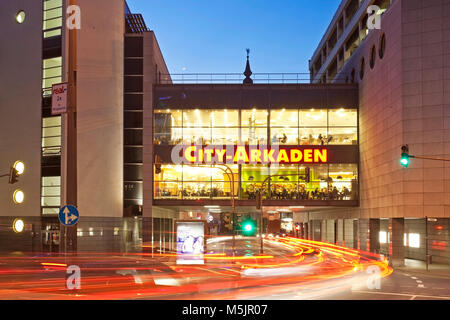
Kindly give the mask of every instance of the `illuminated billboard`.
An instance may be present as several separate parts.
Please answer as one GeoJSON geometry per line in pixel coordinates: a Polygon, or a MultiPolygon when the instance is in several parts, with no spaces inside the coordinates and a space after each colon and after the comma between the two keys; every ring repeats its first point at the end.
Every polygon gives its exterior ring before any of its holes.
{"type": "Polygon", "coordinates": [[[203,255],[205,251],[205,221],[176,221],[176,229],[177,239],[176,243],[177,247],[177,264],[204,264],[204,260],[203,255]]]}

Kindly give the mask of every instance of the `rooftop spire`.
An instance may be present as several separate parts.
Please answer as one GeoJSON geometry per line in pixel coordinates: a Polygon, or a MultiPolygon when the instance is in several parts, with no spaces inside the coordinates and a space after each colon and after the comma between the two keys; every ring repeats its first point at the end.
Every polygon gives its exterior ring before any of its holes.
{"type": "Polygon", "coordinates": [[[249,57],[250,49],[246,49],[247,53],[247,59],[246,68],[244,74],[246,77],[243,82],[243,84],[253,84],[253,80],[249,77],[253,74],[252,73],[250,66],[249,57]]]}

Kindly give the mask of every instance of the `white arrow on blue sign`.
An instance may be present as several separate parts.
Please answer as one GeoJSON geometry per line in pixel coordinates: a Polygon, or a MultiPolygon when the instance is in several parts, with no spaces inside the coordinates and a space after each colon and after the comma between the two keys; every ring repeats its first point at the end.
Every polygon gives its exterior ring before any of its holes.
{"type": "Polygon", "coordinates": [[[66,226],[72,226],[76,224],[78,222],[79,218],[79,213],[76,207],[75,207],[71,205],[66,205],[60,209],[59,216],[60,223],[66,226]]]}

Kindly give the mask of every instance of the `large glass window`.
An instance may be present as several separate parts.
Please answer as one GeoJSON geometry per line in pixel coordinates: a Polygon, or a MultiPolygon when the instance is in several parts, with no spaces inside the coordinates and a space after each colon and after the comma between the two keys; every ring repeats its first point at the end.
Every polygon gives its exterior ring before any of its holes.
{"type": "Polygon", "coordinates": [[[214,198],[218,199],[222,198],[229,199],[233,189],[236,196],[239,184],[238,165],[230,166],[233,174],[225,172],[220,167],[207,166],[167,165],[161,165],[161,172],[155,174],[155,198],[164,199],[207,199],[214,198]],[[234,179],[234,186],[232,182],[234,179]]]}
{"type": "Polygon", "coordinates": [[[356,164],[306,165],[274,165],[270,166],[258,165],[241,165],[239,178],[239,165],[230,166],[233,172],[233,176],[225,173],[221,168],[212,166],[162,165],[160,173],[155,173],[155,199],[186,199],[190,200],[201,199],[230,199],[233,190],[236,197],[240,188],[240,199],[255,200],[258,192],[262,191],[263,199],[278,200],[356,200],[358,193],[358,170],[356,164]],[[270,181],[265,179],[272,175],[270,181]],[[239,189],[239,180],[241,184],[239,189]]]}
{"type": "Polygon", "coordinates": [[[330,194],[331,199],[336,200],[352,200],[356,199],[358,188],[358,176],[357,172],[358,170],[356,164],[329,164],[329,187],[331,195],[330,194]]]}
{"type": "Polygon", "coordinates": [[[270,183],[270,191],[269,196],[271,199],[284,200],[289,200],[295,199],[298,187],[299,176],[299,169],[298,165],[272,165],[270,168],[270,173],[272,177],[270,183]]]}
{"type": "Polygon", "coordinates": [[[44,97],[45,96],[51,95],[52,91],[52,85],[57,84],[62,82],[62,57],[54,57],[56,58],[44,59],[43,62],[43,81],[42,85],[44,97]]]}
{"type": "Polygon", "coordinates": [[[241,110],[241,129],[240,142],[249,145],[268,145],[267,135],[267,131],[268,111],[264,110],[253,109],[251,110],[241,110]]]}
{"type": "Polygon", "coordinates": [[[44,3],[43,22],[44,38],[47,38],[55,36],[60,36],[62,27],[63,19],[62,17],[63,13],[63,7],[62,0],[45,0],[44,3]]]}
{"type": "Polygon", "coordinates": [[[299,126],[302,127],[325,127],[328,125],[327,118],[327,110],[321,109],[309,109],[305,110],[300,110],[299,115],[299,126]]]}
{"type": "Polygon", "coordinates": [[[202,110],[198,109],[180,110],[155,110],[154,130],[155,144],[172,145],[180,143],[208,145],[212,144],[221,145],[230,145],[240,143],[251,145],[277,144],[282,145],[341,145],[357,143],[357,109],[315,109],[297,109],[293,110],[279,109],[270,111],[253,109],[249,110],[202,110]]]}
{"type": "Polygon", "coordinates": [[[242,181],[241,190],[241,198],[246,199],[256,199],[256,193],[260,191],[265,180],[269,175],[269,167],[262,165],[242,165],[241,170],[242,181]]]}
{"type": "Polygon", "coordinates": [[[329,110],[328,136],[328,140],[329,144],[342,145],[353,144],[357,144],[357,110],[353,109],[335,109],[329,110]]]}
{"type": "Polygon", "coordinates": [[[328,143],[331,145],[338,145],[357,144],[357,128],[355,127],[341,128],[331,128],[330,126],[328,133],[328,143]]]}
{"type": "Polygon", "coordinates": [[[225,110],[212,110],[210,114],[211,120],[211,127],[239,127],[239,111],[237,110],[229,110],[223,109],[225,110]]]}
{"type": "Polygon", "coordinates": [[[43,123],[42,128],[42,154],[45,158],[45,156],[57,156],[61,155],[61,116],[43,118],[42,123],[43,123]]]}
{"type": "Polygon", "coordinates": [[[356,127],[357,125],[357,110],[351,109],[346,109],[340,108],[342,109],[335,109],[329,110],[329,121],[328,125],[331,127],[356,127]]]}
{"type": "Polygon", "coordinates": [[[42,177],[42,185],[41,206],[47,209],[42,212],[45,214],[58,213],[51,209],[60,207],[61,185],[61,177],[58,176],[54,177],[42,177]]]}
{"type": "Polygon", "coordinates": [[[154,142],[157,144],[176,144],[182,141],[182,117],[183,115],[181,110],[156,110],[154,117],[154,142]]]}
{"type": "Polygon", "coordinates": [[[298,124],[299,126],[298,118],[299,114],[298,110],[289,110],[284,109],[280,110],[272,110],[270,114],[271,144],[290,145],[298,145],[298,124]]]}

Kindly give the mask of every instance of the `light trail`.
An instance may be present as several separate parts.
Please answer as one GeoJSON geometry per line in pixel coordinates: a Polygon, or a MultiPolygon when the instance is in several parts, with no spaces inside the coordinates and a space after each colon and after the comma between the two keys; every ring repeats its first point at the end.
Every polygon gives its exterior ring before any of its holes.
{"type": "MultiPolygon", "coordinates": [[[[247,251],[252,247],[254,251],[259,251],[258,239],[242,238],[238,240],[245,242],[246,255],[233,256],[224,252],[208,252],[201,257],[205,260],[205,265],[176,265],[177,253],[111,253],[99,252],[79,253],[75,255],[29,256],[0,257],[0,299],[15,299],[11,292],[20,292],[20,296],[32,299],[45,299],[49,297],[56,300],[77,299],[102,300],[117,299],[189,299],[193,300],[230,299],[251,299],[276,295],[288,295],[296,299],[304,299],[317,297],[327,292],[337,293],[347,290],[353,286],[362,286],[370,275],[365,272],[369,266],[376,266],[379,271],[379,278],[388,277],[393,271],[382,257],[372,253],[355,250],[327,243],[287,237],[277,238],[270,237],[264,240],[271,254],[261,255],[249,255],[247,251]],[[81,289],[75,292],[66,289],[66,268],[70,265],[78,265],[81,269],[81,289]]],[[[226,237],[209,238],[208,242],[224,246],[231,241],[226,237]]]]}

